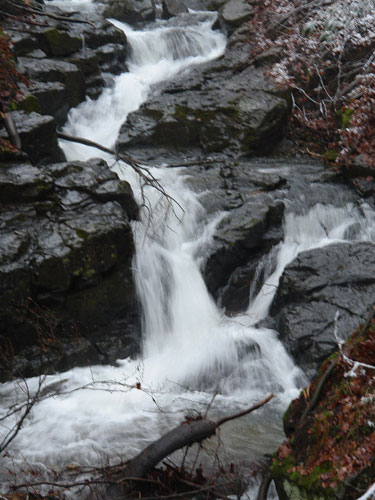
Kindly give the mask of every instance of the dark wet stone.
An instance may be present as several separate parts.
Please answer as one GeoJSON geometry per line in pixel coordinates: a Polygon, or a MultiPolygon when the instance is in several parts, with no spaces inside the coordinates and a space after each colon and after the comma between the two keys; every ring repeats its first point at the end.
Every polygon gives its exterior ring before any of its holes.
{"type": "Polygon", "coordinates": [[[42,363],[43,369],[50,370],[52,365],[67,368],[78,363],[103,362],[114,358],[95,348],[95,340],[102,340],[103,346],[108,344],[100,337],[107,331],[110,337],[111,323],[128,320],[130,328],[134,329],[137,315],[131,265],[134,247],[129,218],[137,217],[138,208],[133,198],[129,183],[119,180],[103,160],[92,160],[85,163],[81,162],[50,164],[44,167],[36,167],[26,164],[3,166],[0,173],[0,196],[3,204],[0,216],[0,338],[11,340],[18,357],[16,364],[31,375],[33,369],[39,368],[37,353],[42,346],[36,338],[42,334],[42,343],[49,322],[58,338],[59,349],[51,351],[42,363]],[[76,341],[71,341],[69,333],[72,329],[78,331],[76,341]],[[26,355],[30,355],[29,361],[24,360],[26,355]],[[38,318],[43,318],[37,327],[38,318]]]}
{"type": "MultiPolygon", "coordinates": [[[[267,252],[275,242],[265,238],[268,229],[274,224],[281,224],[284,208],[283,203],[275,201],[271,196],[260,193],[250,196],[247,202],[238,208],[232,210],[219,224],[215,233],[214,240],[204,271],[205,280],[209,290],[214,296],[218,295],[219,290],[227,284],[230,277],[236,270],[247,263],[257,261],[261,255],[267,252]]],[[[223,301],[224,306],[228,305],[223,301]]]]}
{"type": "Polygon", "coordinates": [[[59,82],[65,85],[68,95],[69,107],[77,106],[80,102],[84,100],[86,92],[84,76],[81,70],[80,70],[73,64],[60,60],[50,59],[36,60],[31,58],[21,57],[19,61],[20,70],[22,71],[31,79],[42,82],[59,82]]]}
{"type": "Polygon", "coordinates": [[[130,24],[146,21],[151,21],[155,19],[155,11],[153,3],[151,0],[105,0],[105,6],[104,13],[105,17],[111,17],[130,24]]]}
{"type": "Polygon", "coordinates": [[[119,149],[142,145],[147,146],[163,145],[172,148],[186,149],[192,147],[201,147],[205,153],[225,151],[234,151],[244,154],[252,154],[271,150],[282,136],[289,108],[286,100],[271,93],[271,87],[262,73],[257,70],[247,70],[239,74],[221,74],[215,78],[206,74],[206,80],[201,81],[201,86],[193,90],[175,89],[173,93],[166,91],[141,107],[139,111],[131,114],[121,130],[118,142],[119,149]]]}
{"type": "Polygon", "coordinates": [[[188,9],[185,4],[182,0],[163,0],[162,5],[163,13],[163,17],[164,19],[168,19],[171,17],[177,16],[184,13],[188,13],[188,9]]]}
{"type": "Polygon", "coordinates": [[[301,253],[285,270],[281,278],[279,288],[272,307],[272,315],[276,317],[281,338],[300,366],[307,370],[315,370],[320,362],[337,348],[337,342],[334,335],[335,317],[338,311],[337,334],[345,340],[367,316],[374,301],[375,285],[375,247],[374,243],[355,243],[335,244],[322,248],[301,253]]]}
{"type": "Polygon", "coordinates": [[[61,57],[68,56],[81,49],[82,47],[82,41],[80,37],[72,36],[69,32],[56,29],[52,27],[37,33],[37,37],[40,48],[50,57],[61,57]]]}
{"type": "MultiPolygon", "coordinates": [[[[63,156],[58,146],[56,131],[56,123],[53,117],[40,115],[34,112],[30,113],[26,113],[22,111],[15,111],[11,113],[13,119],[22,144],[21,150],[28,155],[33,163],[62,160],[63,156]]],[[[0,136],[5,139],[8,137],[5,129],[0,129],[0,136]]]]}
{"type": "Polygon", "coordinates": [[[38,100],[41,114],[53,116],[58,124],[63,124],[66,120],[70,107],[68,100],[68,93],[65,85],[59,82],[32,82],[30,87],[28,87],[28,93],[33,96],[38,100]]]}

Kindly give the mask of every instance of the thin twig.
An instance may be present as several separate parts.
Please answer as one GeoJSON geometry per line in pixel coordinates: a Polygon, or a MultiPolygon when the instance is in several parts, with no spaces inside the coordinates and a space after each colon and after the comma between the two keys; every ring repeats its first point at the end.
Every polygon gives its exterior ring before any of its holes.
{"type": "Polygon", "coordinates": [[[257,403],[251,407],[236,414],[225,417],[224,417],[216,422],[217,427],[218,427],[227,422],[238,418],[246,415],[263,406],[264,405],[273,398],[274,394],[270,394],[268,397],[261,401],[257,403]]]}

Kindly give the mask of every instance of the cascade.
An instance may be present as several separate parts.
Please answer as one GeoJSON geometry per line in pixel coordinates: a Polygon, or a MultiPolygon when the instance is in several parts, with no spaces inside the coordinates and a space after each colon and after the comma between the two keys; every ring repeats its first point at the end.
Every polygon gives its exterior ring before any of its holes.
{"type": "MultiPolygon", "coordinates": [[[[283,269],[302,251],[348,240],[373,240],[375,235],[373,213],[364,214],[351,205],[340,208],[319,204],[302,212],[295,213],[291,202],[284,221],[284,239],[260,265],[264,283],[259,292],[249,291],[251,298],[248,310],[233,318],[225,317],[208,293],[200,269],[200,258],[208,249],[221,214],[209,220],[196,194],[186,186],[183,170],[151,168],[169,194],[184,208],[184,212],[177,206],[172,207],[149,186],[145,192],[152,209],[141,212],[141,220],[133,223],[136,246],[135,279],[143,311],[143,354],[136,360],[119,360],[118,366],[96,366],[88,368],[75,368],[66,373],[46,376],[46,384],[60,383],[63,394],[57,398],[44,399],[35,406],[29,419],[12,444],[12,454],[19,450],[27,461],[45,467],[59,468],[70,462],[90,465],[121,456],[131,456],[179,421],[187,409],[203,410],[216,390],[217,396],[212,407],[212,414],[232,412],[235,407],[244,408],[273,391],[276,396],[273,402],[249,420],[229,426],[229,449],[239,457],[250,459],[274,450],[280,439],[280,417],[288,402],[297,395],[304,378],[278,339],[276,331],[258,326],[266,318],[283,269]],[[94,381],[104,390],[75,390],[94,381]],[[143,390],[132,389],[137,382],[141,383],[143,390]]],[[[162,23],[144,31],[137,31],[116,20],[115,25],[125,31],[131,48],[129,71],[115,78],[113,86],[106,89],[96,101],[88,100],[71,111],[64,132],[96,141],[108,147],[113,147],[121,125],[129,113],[137,109],[147,98],[153,85],[170,78],[189,67],[218,57],[225,49],[225,37],[212,29],[216,16],[198,14],[191,26],[162,23]]],[[[84,160],[99,153],[77,144],[61,143],[68,160],[84,160]]],[[[0,388],[2,411],[22,396],[22,389],[4,383],[0,388]]],[[[136,197],[141,197],[136,177],[124,163],[115,167],[120,177],[131,182],[136,197]]],[[[36,390],[38,379],[29,379],[29,391],[36,390]]]]}

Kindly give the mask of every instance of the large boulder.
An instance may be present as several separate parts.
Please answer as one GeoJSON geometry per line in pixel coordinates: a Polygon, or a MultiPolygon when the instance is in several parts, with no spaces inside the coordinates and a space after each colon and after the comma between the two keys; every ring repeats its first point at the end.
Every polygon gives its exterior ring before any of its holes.
{"type": "Polygon", "coordinates": [[[76,106],[85,99],[86,91],[84,75],[80,69],[75,65],[61,60],[53,59],[37,59],[30,57],[21,57],[18,59],[19,65],[19,69],[29,78],[41,82],[60,82],[66,87],[69,106],[72,107],[76,106]]]}
{"type": "Polygon", "coordinates": [[[374,301],[375,291],[375,245],[370,242],[352,242],[354,243],[335,244],[301,253],[292,263],[287,266],[281,278],[279,288],[272,307],[272,315],[276,317],[280,337],[300,366],[306,370],[315,370],[320,362],[335,350],[337,343],[334,333],[335,327],[341,338],[346,339],[349,335],[367,315],[374,301]],[[336,325],[336,313],[339,314],[336,325]]]}
{"type": "Polygon", "coordinates": [[[152,0],[106,0],[105,3],[104,15],[111,18],[111,17],[130,24],[147,21],[151,21],[155,19],[155,9],[152,0]]]}
{"type": "MultiPolygon", "coordinates": [[[[10,343],[18,356],[14,366],[29,374],[40,367],[40,355],[46,364],[48,359],[55,368],[66,369],[73,364],[84,364],[102,361],[114,361],[113,356],[119,357],[131,354],[126,330],[122,341],[117,323],[127,320],[130,329],[136,309],[131,264],[135,245],[128,219],[137,217],[138,210],[128,183],[118,179],[103,160],[92,160],[85,163],[80,162],[51,164],[45,167],[34,167],[28,164],[2,165],[0,179],[0,195],[2,200],[0,237],[4,244],[0,253],[0,338],[10,343]],[[111,336],[114,330],[118,352],[109,349],[110,356],[106,351],[110,343],[105,340],[111,336]],[[45,341],[62,347],[58,352],[48,350],[45,341]],[[69,334],[73,327],[79,333],[73,341],[69,334]],[[64,347],[71,343],[69,350],[70,362],[64,347]],[[101,342],[101,349],[97,348],[96,341],[101,342]],[[42,355],[45,349],[48,355],[42,355]]],[[[47,364],[45,369],[51,369],[51,364],[47,364]]]]}
{"type": "Polygon", "coordinates": [[[221,15],[225,22],[232,26],[237,27],[248,21],[252,18],[253,14],[253,6],[246,0],[228,0],[220,10],[221,15]]]}
{"type": "MultiPolygon", "coordinates": [[[[250,266],[246,274],[249,285],[256,268],[256,262],[262,254],[266,253],[282,236],[279,232],[274,240],[268,237],[268,232],[273,226],[281,224],[283,215],[284,206],[282,202],[275,201],[271,195],[260,193],[249,197],[248,201],[238,208],[231,210],[229,214],[223,218],[217,227],[210,253],[205,266],[204,274],[206,283],[210,292],[217,297],[220,288],[229,286],[229,295],[233,295],[237,300],[226,302],[226,295],[228,291],[224,288],[224,294],[222,298],[222,304],[230,311],[240,311],[242,303],[238,303],[238,296],[243,297],[243,289],[237,290],[237,283],[229,280],[232,274],[245,265],[250,266]],[[232,303],[236,301],[237,307],[232,303]]],[[[246,294],[248,303],[249,287],[246,294]]]]}
{"type": "Polygon", "coordinates": [[[61,57],[68,56],[81,49],[82,47],[82,39],[79,37],[73,36],[66,31],[62,31],[52,27],[37,33],[37,36],[40,48],[50,57],[61,57]]]}
{"type": "Polygon", "coordinates": [[[258,154],[272,149],[283,135],[289,108],[287,100],[276,95],[261,70],[248,69],[238,73],[222,72],[215,74],[204,73],[204,77],[194,89],[182,89],[178,92],[170,93],[167,88],[161,95],[156,96],[128,117],[128,121],[121,128],[118,144],[119,149],[127,149],[131,147],[162,145],[174,149],[188,149],[192,147],[199,147],[205,152],[234,151],[241,154],[258,154]]]}
{"type": "Polygon", "coordinates": [[[166,19],[185,13],[188,13],[189,11],[185,4],[185,3],[180,0],[163,0],[162,4],[163,14],[163,18],[166,19]]]}

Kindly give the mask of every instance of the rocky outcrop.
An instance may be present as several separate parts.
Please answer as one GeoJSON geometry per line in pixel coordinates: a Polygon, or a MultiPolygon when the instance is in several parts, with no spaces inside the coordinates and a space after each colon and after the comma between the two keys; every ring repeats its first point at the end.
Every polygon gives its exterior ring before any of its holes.
{"type": "MultiPolygon", "coordinates": [[[[249,197],[249,200],[240,207],[231,211],[219,224],[216,231],[210,255],[205,266],[205,277],[208,288],[215,296],[220,288],[226,285],[233,289],[233,277],[231,283],[228,283],[230,276],[239,268],[252,261],[254,273],[256,267],[255,263],[261,255],[267,252],[276,241],[271,241],[266,233],[274,226],[281,224],[284,206],[282,202],[275,201],[272,196],[259,193],[249,197]]],[[[233,304],[226,303],[225,298],[228,291],[224,295],[224,302],[229,310],[240,310],[240,304],[233,308],[233,304]]],[[[232,295],[232,301],[237,303],[236,299],[241,293],[240,289],[232,295]]],[[[247,288],[247,297],[250,292],[247,288]]]]}
{"type": "MultiPolygon", "coordinates": [[[[52,116],[43,116],[35,112],[27,113],[23,111],[16,111],[9,113],[12,117],[21,140],[22,147],[22,151],[27,154],[31,161],[34,163],[42,162],[43,163],[54,161],[64,160],[64,156],[62,152],[58,147],[56,129],[56,122],[52,116]]],[[[9,136],[4,128],[0,128],[0,137],[6,140],[9,136]]]]}
{"type": "Polygon", "coordinates": [[[151,21],[155,19],[155,9],[152,0],[105,0],[104,16],[107,17],[114,18],[127,23],[132,24],[140,22],[151,21]]]}
{"type": "MultiPolygon", "coordinates": [[[[23,89],[25,97],[18,105],[19,109],[51,115],[55,118],[58,124],[63,124],[70,108],[76,106],[85,99],[86,95],[92,98],[97,98],[105,84],[104,73],[118,74],[126,70],[127,42],[124,33],[97,15],[87,14],[87,20],[92,24],[86,24],[63,23],[63,28],[57,23],[50,22],[51,28],[36,27],[34,35],[26,33],[20,34],[11,23],[6,28],[12,42],[14,52],[18,58],[19,69],[24,73],[30,82],[29,86],[23,89]]],[[[56,14],[62,14],[58,10],[56,14]]]]}
{"type": "Polygon", "coordinates": [[[185,13],[188,13],[189,11],[185,4],[185,3],[180,0],[163,0],[162,4],[163,14],[163,18],[166,19],[185,13]]]}
{"type": "MultiPolygon", "coordinates": [[[[26,373],[32,373],[32,369],[40,368],[40,354],[45,342],[71,343],[68,354],[64,348],[59,354],[52,352],[50,358],[57,368],[108,360],[105,349],[98,349],[91,339],[110,343],[112,322],[131,317],[134,311],[134,293],[131,264],[134,248],[129,219],[137,217],[137,208],[128,182],[120,181],[103,160],[92,160],[85,163],[61,163],[36,167],[26,163],[8,165],[3,163],[0,170],[1,224],[1,239],[3,243],[0,260],[1,289],[0,294],[1,339],[10,341],[18,356],[15,365],[26,373]],[[66,332],[74,325],[79,333],[73,342],[66,332]],[[21,356],[27,352],[29,363],[21,356]],[[98,334],[105,324],[105,330],[98,334]]],[[[131,351],[130,340],[125,338],[117,354],[131,351]]]]}
{"type": "Polygon", "coordinates": [[[164,146],[172,149],[201,148],[205,153],[229,151],[248,155],[272,150],[283,135],[289,108],[287,101],[283,98],[275,95],[275,90],[265,77],[261,70],[251,68],[235,74],[225,71],[214,72],[212,66],[202,73],[198,81],[191,78],[178,89],[175,81],[171,89],[166,88],[162,94],[153,98],[136,112],[131,114],[121,130],[118,142],[118,148],[164,146]]]}
{"type": "Polygon", "coordinates": [[[284,271],[272,308],[272,314],[277,317],[277,328],[284,343],[289,349],[297,362],[304,370],[314,370],[320,362],[336,349],[336,340],[334,335],[335,315],[339,313],[337,327],[340,337],[345,339],[367,315],[375,297],[375,244],[368,242],[353,242],[342,244],[335,244],[322,248],[301,253],[284,271]]]}

